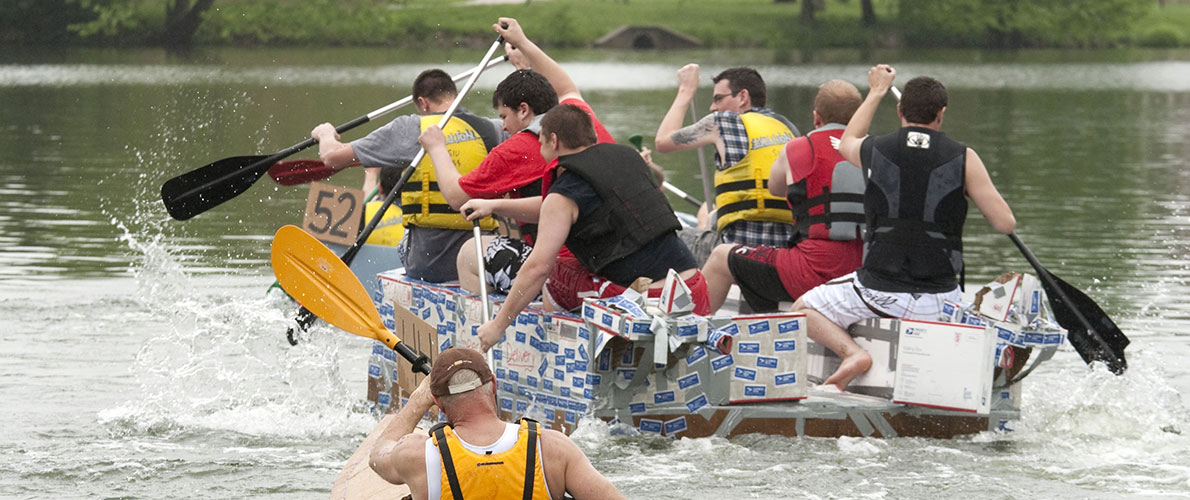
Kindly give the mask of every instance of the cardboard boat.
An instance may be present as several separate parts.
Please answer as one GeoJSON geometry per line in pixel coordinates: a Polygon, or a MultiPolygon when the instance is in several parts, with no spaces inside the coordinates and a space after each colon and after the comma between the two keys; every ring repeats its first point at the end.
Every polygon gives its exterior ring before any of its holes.
{"type": "MultiPolygon", "coordinates": [[[[672,279],[658,304],[627,296],[586,302],[580,315],[549,313],[530,308],[521,313],[494,352],[498,404],[502,418],[510,421],[525,415],[569,434],[585,416],[611,422],[613,431],[690,438],[758,433],[788,436],[921,437],[946,438],[988,431],[1008,431],[1020,414],[1021,380],[1065,342],[1065,332],[1050,319],[1041,285],[1030,275],[1008,273],[966,298],[964,304],[949,304],[937,320],[875,319],[853,326],[850,333],[873,357],[873,368],[849,384],[847,393],[815,385],[834,372],[840,359],[806,338],[804,315],[791,313],[698,317],[682,311],[682,280],[672,279]]],[[[378,275],[376,304],[386,323],[409,345],[431,357],[451,346],[479,347],[474,330],[482,320],[480,298],[459,289],[416,281],[391,271],[378,275]]],[[[377,414],[396,412],[420,381],[408,363],[377,342],[370,357],[367,398],[377,414]]],[[[366,458],[371,435],[341,473],[335,491],[367,484],[366,458]]],[[[368,498],[352,494],[334,498],[368,498]]]]}

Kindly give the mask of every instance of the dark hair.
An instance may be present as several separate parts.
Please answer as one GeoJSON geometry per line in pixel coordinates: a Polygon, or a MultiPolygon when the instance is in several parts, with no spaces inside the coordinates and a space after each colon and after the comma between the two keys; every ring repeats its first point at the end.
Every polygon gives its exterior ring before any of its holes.
{"type": "Polygon", "coordinates": [[[379,178],[380,194],[385,197],[393,188],[402,175],[404,168],[408,166],[408,162],[402,162],[402,165],[381,167],[379,178]]]}
{"type": "Polygon", "coordinates": [[[451,76],[444,71],[439,69],[432,69],[424,71],[418,75],[413,84],[412,95],[414,99],[421,98],[425,98],[432,101],[440,101],[446,97],[452,97],[457,95],[457,89],[451,76]]]}
{"type": "Polygon", "coordinates": [[[925,76],[921,76],[912,79],[904,85],[900,106],[901,112],[905,120],[910,123],[927,124],[933,122],[941,111],[948,103],[948,95],[946,89],[941,82],[933,78],[925,76]]]}
{"type": "Polygon", "coordinates": [[[523,69],[514,72],[500,82],[492,95],[492,104],[494,109],[502,105],[515,109],[519,107],[521,103],[527,103],[532,111],[536,114],[544,114],[558,104],[558,98],[555,90],[544,76],[531,70],[523,69]]]}
{"type": "Polygon", "coordinates": [[[717,83],[721,80],[726,79],[729,87],[733,95],[738,93],[744,89],[748,90],[753,107],[761,107],[765,106],[766,100],[766,86],[761,76],[755,69],[744,67],[736,67],[724,70],[712,78],[713,83],[717,83]]]}
{"type": "Polygon", "coordinates": [[[814,99],[814,109],[822,120],[827,123],[847,124],[862,102],[862,97],[857,88],[849,82],[841,80],[831,80],[821,85],[814,99]]]}
{"type": "Polygon", "coordinates": [[[557,136],[561,145],[571,149],[594,145],[597,139],[592,120],[586,111],[576,106],[569,104],[564,104],[555,107],[545,114],[541,122],[541,137],[547,137],[551,132],[557,136]]]}

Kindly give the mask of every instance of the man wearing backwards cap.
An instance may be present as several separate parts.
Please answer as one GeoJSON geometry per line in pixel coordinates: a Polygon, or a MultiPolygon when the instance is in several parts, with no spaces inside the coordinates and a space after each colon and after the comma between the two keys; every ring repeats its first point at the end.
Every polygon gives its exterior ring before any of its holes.
{"type": "Polygon", "coordinates": [[[370,465],[376,473],[393,484],[407,484],[414,499],[458,499],[465,498],[502,499],[562,499],[567,493],[577,499],[623,499],[623,495],[593,467],[580,449],[565,435],[557,431],[541,428],[537,422],[523,418],[519,424],[502,422],[497,415],[495,380],[482,354],[472,349],[454,347],[442,352],[434,362],[430,374],[418,387],[380,435],[371,452],[370,465]],[[447,423],[434,427],[428,435],[413,432],[420,419],[435,404],[446,415],[447,423]]]}

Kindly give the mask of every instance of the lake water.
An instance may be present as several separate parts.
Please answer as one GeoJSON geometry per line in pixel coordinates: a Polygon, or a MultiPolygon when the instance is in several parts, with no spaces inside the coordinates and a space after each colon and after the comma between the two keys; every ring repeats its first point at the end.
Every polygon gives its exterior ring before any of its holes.
{"type": "MultiPolygon", "coordinates": [[[[0,424],[0,498],[325,498],[337,472],[376,420],[363,405],[369,342],[324,326],[293,348],[284,339],[291,306],[264,293],[272,280],[267,248],[277,226],[300,221],[306,190],[261,181],[244,195],[186,222],[169,220],[158,196],[163,181],[222,157],[273,152],[303,140],[319,122],[341,123],[403,97],[417,72],[445,60],[452,75],[479,61],[479,50],[414,54],[380,49],[300,50],[229,49],[178,56],[155,51],[7,52],[0,56],[0,424]]],[[[896,65],[902,82],[915,75],[935,75],[952,90],[944,130],[978,150],[1019,220],[1018,232],[1048,268],[1095,299],[1131,337],[1130,370],[1121,378],[1088,368],[1068,349],[1028,378],[1022,415],[1012,431],[950,440],[912,439],[653,439],[612,435],[604,424],[587,421],[574,436],[600,469],[631,498],[1097,498],[1190,496],[1190,418],[1182,395],[1190,393],[1190,301],[1190,73],[1186,52],[890,53],[767,53],[710,51],[662,54],[566,53],[558,55],[610,131],[620,140],[641,132],[650,141],[675,92],[674,70],[688,61],[704,62],[700,107],[709,103],[709,76],[730,64],[757,65],[770,85],[769,102],[806,132],[816,84],[840,77],[864,86],[867,66],[878,60],[896,65]]],[[[1032,271],[1007,239],[989,230],[974,210],[966,238],[969,283],[983,283],[1005,270],[1032,271]]],[[[693,153],[657,157],[673,183],[692,193],[703,192],[693,153]]],[[[487,73],[465,104],[477,112],[489,111],[490,91],[509,69],[506,65],[487,73]]],[[[872,130],[883,133],[897,126],[891,100],[882,107],[872,130]]],[[[349,170],[331,181],[358,187],[363,175],[349,170]]],[[[346,134],[356,139],[372,126],[346,134]]]]}

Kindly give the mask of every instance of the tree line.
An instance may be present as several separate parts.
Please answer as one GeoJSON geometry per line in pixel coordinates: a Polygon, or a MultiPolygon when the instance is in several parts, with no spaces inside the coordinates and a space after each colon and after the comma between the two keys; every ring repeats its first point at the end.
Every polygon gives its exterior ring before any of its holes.
{"type": "MultiPolygon", "coordinates": [[[[439,0],[302,0],[8,0],[16,5],[6,8],[0,18],[0,43],[28,45],[104,45],[185,47],[196,44],[258,43],[335,43],[335,28],[301,23],[301,16],[319,17],[350,9],[354,24],[342,26],[343,30],[359,29],[380,32],[386,27],[361,25],[392,18],[394,9],[407,9],[411,16],[418,10],[432,10],[439,0]],[[277,24],[288,22],[290,32],[284,37],[273,36],[277,24]]],[[[840,28],[837,11],[854,11],[856,1],[860,11],[848,28],[882,43],[915,47],[973,47],[996,48],[1046,47],[1095,47],[1137,44],[1131,32],[1139,21],[1168,0],[772,0],[776,14],[786,13],[789,25],[783,29],[811,35],[840,28]],[[824,26],[823,17],[834,21],[824,26]]],[[[528,16],[542,5],[577,10],[586,8],[607,9],[606,0],[557,0],[526,2],[521,15],[528,16]]],[[[1165,33],[1164,45],[1190,44],[1190,35],[1179,34],[1176,25],[1173,33],[1165,33]]],[[[560,39],[560,45],[585,45],[592,40],[560,39]]],[[[676,0],[678,8],[711,0],[676,0]]],[[[452,16],[472,8],[449,6],[452,16]]],[[[639,13],[642,3],[622,6],[639,13]]],[[[779,33],[768,40],[771,45],[782,38],[779,33]]],[[[855,43],[856,37],[844,38],[839,43],[855,43]]],[[[758,1],[739,2],[755,8],[758,1]]],[[[377,37],[377,44],[387,43],[385,37],[377,37]]],[[[628,4],[632,0],[613,0],[618,4],[628,4]]]]}

